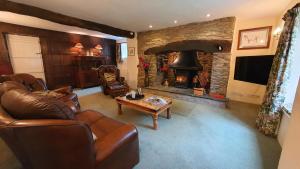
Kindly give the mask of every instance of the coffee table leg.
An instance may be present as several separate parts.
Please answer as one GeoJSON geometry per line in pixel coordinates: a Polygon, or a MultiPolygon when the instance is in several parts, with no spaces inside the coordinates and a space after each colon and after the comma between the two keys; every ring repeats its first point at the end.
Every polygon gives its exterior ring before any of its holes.
{"type": "Polygon", "coordinates": [[[156,130],[158,127],[158,114],[154,114],[152,115],[153,121],[153,128],[156,130]]]}
{"type": "Polygon", "coordinates": [[[171,111],[169,107],[167,110],[167,119],[170,119],[171,117],[171,111]]]}
{"type": "Polygon", "coordinates": [[[121,115],[122,115],[122,106],[119,102],[118,104],[118,114],[121,115]]]}

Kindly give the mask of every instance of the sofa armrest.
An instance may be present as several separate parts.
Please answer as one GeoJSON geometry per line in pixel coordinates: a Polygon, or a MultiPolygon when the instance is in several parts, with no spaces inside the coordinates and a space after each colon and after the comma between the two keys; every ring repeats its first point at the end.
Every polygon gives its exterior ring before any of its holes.
{"type": "Polygon", "coordinates": [[[36,81],[37,83],[35,87],[38,88],[35,90],[44,90],[42,91],[48,90],[47,86],[45,82],[42,78],[36,78],[36,81]]]}
{"type": "Polygon", "coordinates": [[[80,110],[80,108],[79,104],[75,104],[74,101],[71,100],[64,102],[76,115],[80,110]]]}
{"type": "Polygon", "coordinates": [[[6,131],[2,131],[1,135],[5,141],[21,162],[23,166],[30,168],[57,169],[67,169],[65,168],[79,169],[83,168],[88,169],[94,169],[95,163],[95,155],[94,142],[90,128],[85,124],[80,122],[69,120],[20,120],[9,124],[6,131]]]}
{"type": "Polygon", "coordinates": [[[104,169],[123,168],[127,169],[132,168],[139,162],[139,145],[138,132],[136,128],[132,124],[127,124],[117,129],[110,133],[99,141],[96,141],[95,146],[97,151],[96,162],[96,168],[99,169],[106,168],[104,169]]]}
{"type": "Polygon", "coordinates": [[[51,90],[54,92],[65,94],[70,94],[74,91],[73,90],[71,86],[64,86],[66,87],[62,87],[57,89],[51,90]]]}

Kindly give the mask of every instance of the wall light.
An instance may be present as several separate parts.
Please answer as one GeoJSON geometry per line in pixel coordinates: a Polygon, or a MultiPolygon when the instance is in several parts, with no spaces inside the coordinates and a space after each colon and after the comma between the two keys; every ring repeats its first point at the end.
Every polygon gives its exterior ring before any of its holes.
{"type": "Polygon", "coordinates": [[[74,47],[79,49],[83,49],[84,48],[82,44],[80,43],[76,43],[74,47]]]}
{"type": "Polygon", "coordinates": [[[104,48],[99,44],[95,46],[95,49],[100,50],[102,50],[104,48]]]}

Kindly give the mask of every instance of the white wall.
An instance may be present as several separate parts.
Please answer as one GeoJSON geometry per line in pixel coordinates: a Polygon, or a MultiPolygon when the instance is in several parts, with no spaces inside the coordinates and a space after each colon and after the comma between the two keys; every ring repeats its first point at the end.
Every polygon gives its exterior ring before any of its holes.
{"type": "Polygon", "coordinates": [[[299,147],[300,139],[300,82],[299,80],[298,86],[297,93],[292,112],[290,125],[289,126],[286,138],[284,143],[280,160],[278,169],[299,169],[300,167],[300,145],[299,147]]]}
{"type": "Polygon", "coordinates": [[[277,139],[281,147],[283,147],[286,137],[289,126],[291,119],[290,115],[286,113],[284,113],[281,119],[280,125],[278,131],[278,135],[277,139]]]}
{"type": "Polygon", "coordinates": [[[231,61],[230,66],[230,72],[228,85],[227,92],[227,97],[232,100],[256,104],[261,104],[263,99],[266,88],[266,86],[257,84],[240,81],[234,80],[234,73],[236,57],[239,56],[244,56],[267,55],[271,55],[275,54],[277,46],[278,41],[272,35],[271,40],[270,48],[266,49],[239,50],[237,50],[239,30],[259,27],[272,26],[274,31],[278,24],[278,17],[273,17],[271,18],[264,18],[248,20],[241,20],[237,18],[234,32],[231,61]]]}
{"type": "MultiPolygon", "coordinates": [[[[127,66],[127,59],[126,59],[121,63],[117,63],[118,68],[120,71],[120,76],[125,77],[125,79],[126,81],[128,77],[127,66]]],[[[117,40],[117,43],[127,43],[127,39],[125,38],[117,40]]]]}
{"type": "Polygon", "coordinates": [[[133,39],[129,39],[127,40],[128,46],[128,48],[132,47],[135,48],[135,55],[133,56],[128,56],[127,61],[128,81],[129,86],[133,89],[135,89],[137,88],[138,70],[137,66],[138,64],[138,54],[137,43],[137,39],[136,37],[133,39]]]}
{"type": "Polygon", "coordinates": [[[137,87],[137,81],[138,71],[137,67],[138,63],[137,44],[137,38],[135,37],[134,39],[130,39],[120,40],[116,41],[119,43],[123,42],[127,42],[128,48],[135,48],[135,55],[133,56],[128,56],[127,59],[124,60],[123,63],[118,63],[118,67],[120,70],[120,72],[121,76],[125,77],[126,80],[131,89],[136,89],[137,87]]]}

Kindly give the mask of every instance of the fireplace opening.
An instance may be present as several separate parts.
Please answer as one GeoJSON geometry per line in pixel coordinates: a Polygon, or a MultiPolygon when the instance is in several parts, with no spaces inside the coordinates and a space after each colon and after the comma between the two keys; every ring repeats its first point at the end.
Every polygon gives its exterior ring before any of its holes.
{"type": "Polygon", "coordinates": [[[184,70],[176,69],[174,70],[175,78],[175,82],[174,87],[181,88],[191,88],[195,87],[193,85],[193,78],[197,73],[197,71],[193,70],[184,70]]]}
{"type": "Polygon", "coordinates": [[[183,88],[193,88],[193,79],[197,74],[199,70],[200,72],[203,68],[202,65],[198,62],[197,57],[197,51],[182,51],[177,57],[171,65],[170,63],[170,68],[172,68],[174,72],[175,78],[175,80],[174,87],[183,88]]]}
{"type": "Polygon", "coordinates": [[[170,87],[170,89],[177,91],[189,91],[189,89],[200,88],[204,88],[207,94],[209,94],[210,90],[211,71],[212,65],[213,57],[211,53],[207,53],[200,51],[182,51],[178,52],[171,52],[159,54],[156,55],[156,64],[157,72],[155,76],[155,79],[151,85],[151,87],[162,88],[166,89],[170,87]]]}

